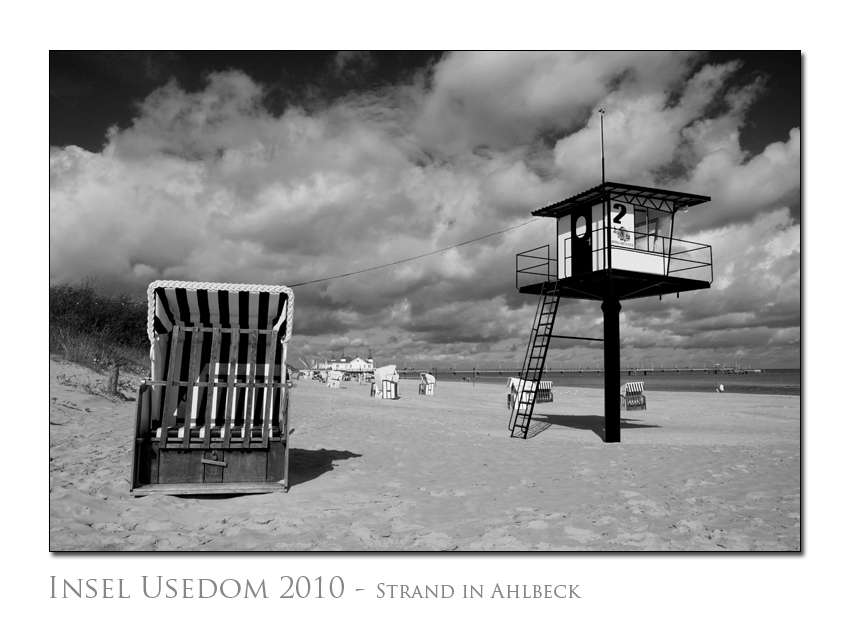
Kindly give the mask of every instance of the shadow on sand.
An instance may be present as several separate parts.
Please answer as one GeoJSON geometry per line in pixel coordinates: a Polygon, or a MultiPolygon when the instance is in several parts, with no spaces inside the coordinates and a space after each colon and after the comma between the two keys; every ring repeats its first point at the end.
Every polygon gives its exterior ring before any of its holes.
{"type": "MultiPolygon", "coordinates": [[[[333,470],[335,461],[356,458],[362,455],[347,451],[329,450],[324,449],[316,450],[291,449],[289,459],[289,488],[306,482],[316,478],[325,473],[333,470]]],[[[253,493],[229,493],[225,494],[205,494],[173,495],[179,498],[190,499],[205,499],[209,500],[228,499],[251,496],[253,493]]]]}
{"type": "MultiPolygon", "coordinates": [[[[544,414],[532,417],[527,438],[532,438],[540,434],[554,425],[582,430],[591,430],[604,442],[604,425],[605,419],[603,415],[553,415],[544,414]]],[[[643,424],[640,420],[620,418],[621,429],[640,428],[656,428],[662,426],[643,424]]]]}
{"type": "Polygon", "coordinates": [[[346,460],[360,457],[363,455],[347,451],[321,449],[317,450],[307,450],[294,448],[290,450],[289,463],[289,484],[290,488],[314,479],[325,473],[333,470],[335,461],[346,460]]]}

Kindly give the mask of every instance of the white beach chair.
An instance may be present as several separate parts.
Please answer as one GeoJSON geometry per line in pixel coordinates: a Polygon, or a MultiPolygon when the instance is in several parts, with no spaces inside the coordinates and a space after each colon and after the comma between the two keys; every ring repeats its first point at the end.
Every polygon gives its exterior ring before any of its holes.
{"type": "Polygon", "coordinates": [[[523,379],[516,377],[507,378],[507,388],[509,389],[508,398],[508,408],[513,409],[521,392],[524,394],[524,400],[529,402],[531,393],[537,394],[538,385],[532,381],[523,379]]]}
{"type": "Polygon", "coordinates": [[[398,390],[399,374],[397,373],[395,365],[387,365],[387,366],[379,368],[374,371],[374,380],[371,393],[373,397],[384,399],[399,399],[398,390]]]}
{"type": "Polygon", "coordinates": [[[627,382],[620,387],[621,405],[621,409],[628,411],[641,409],[646,410],[646,399],[644,395],[644,382],[627,382]]]}
{"type": "Polygon", "coordinates": [[[426,395],[434,396],[435,386],[436,380],[434,376],[428,373],[422,372],[420,375],[419,394],[426,395]]]}

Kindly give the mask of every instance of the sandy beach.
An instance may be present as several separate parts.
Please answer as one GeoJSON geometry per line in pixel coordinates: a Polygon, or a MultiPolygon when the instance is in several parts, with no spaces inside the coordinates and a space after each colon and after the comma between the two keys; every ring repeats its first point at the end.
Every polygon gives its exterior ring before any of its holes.
{"type": "Polygon", "coordinates": [[[298,380],[292,394],[291,424],[295,428],[290,459],[289,493],[200,499],[157,495],[135,498],[129,492],[137,378],[123,377],[125,401],[98,392],[106,377],[50,356],[50,548],[54,551],[170,550],[457,551],[796,551],[800,549],[800,397],[647,391],[648,410],[623,413],[622,444],[602,443],[603,403],[602,390],[554,388],[554,402],[538,405],[530,439],[509,439],[505,389],[499,385],[441,382],[432,398],[418,394],[415,380],[401,380],[399,400],[374,400],[368,386],[350,382],[335,390],[315,381],[298,380]]]}

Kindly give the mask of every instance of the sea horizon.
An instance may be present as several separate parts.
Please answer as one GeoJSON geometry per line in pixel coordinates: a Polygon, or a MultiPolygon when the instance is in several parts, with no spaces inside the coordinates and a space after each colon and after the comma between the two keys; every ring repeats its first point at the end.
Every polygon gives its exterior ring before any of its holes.
{"type": "MultiPolygon", "coordinates": [[[[749,394],[801,396],[801,384],[802,372],[800,368],[772,368],[760,369],[761,373],[737,373],[691,372],[685,369],[663,372],[659,369],[647,371],[645,376],[642,372],[621,373],[620,383],[643,381],[647,391],[700,392],[716,393],[722,384],[723,392],[749,394]]],[[[586,369],[582,371],[564,371],[553,367],[544,373],[542,379],[552,381],[554,387],[579,388],[604,388],[604,374],[602,369],[586,369]]],[[[509,377],[518,377],[517,371],[504,369],[500,372],[482,371],[475,369],[474,383],[493,384],[506,384],[509,377]]],[[[463,381],[465,377],[471,383],[473,379],[473,369],[437,369],[434,373],[437,381],[463,381]]],[[[409,369],[398,369],[402,378],[419,377],[419,370],[409,369]]]]}

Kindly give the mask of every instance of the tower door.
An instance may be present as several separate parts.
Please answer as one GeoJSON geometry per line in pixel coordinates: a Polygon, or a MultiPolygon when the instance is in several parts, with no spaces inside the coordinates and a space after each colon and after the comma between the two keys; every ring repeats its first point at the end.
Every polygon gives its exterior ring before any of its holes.
{"type": "Polygon", "coordinates": [[[571,275],[587,273],[592,271],[591,223],[592,207],[588,205],[573,211],[571,215],[571,275]]]}

